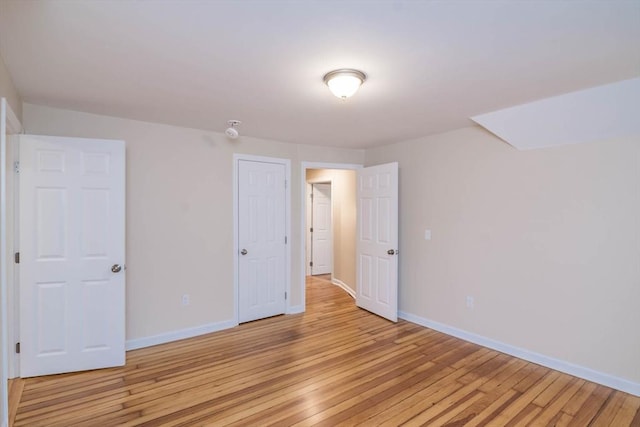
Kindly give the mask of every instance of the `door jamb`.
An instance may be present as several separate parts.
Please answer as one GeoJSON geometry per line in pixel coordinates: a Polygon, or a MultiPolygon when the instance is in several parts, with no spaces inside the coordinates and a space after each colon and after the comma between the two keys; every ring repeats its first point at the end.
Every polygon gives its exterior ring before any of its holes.
{"type": "Polygon", "coordinates": [[[289,159],[259,156],[234,153],[233,158],[233,236],[234,292],[234,309],[233,317],[235,326],[239,324],[239,284],[238,280],[239,256],[239,248],[238,235],[239,231],[238,216],[238,194],[239,186],[238,179],[239,162],[240,160],[280,164],[285,166],[285,234],[287,238],[287,247],[285,251],[285,289],[287,297],[285,301],[285,314],[290,314],[293,308],[290,303],[291,299],[291,250],[292,246],[291,231],[291,160],[289,159]]]}
{"type": "Polygon", "coordinates": [[[2,362],[0,368],[0,402],[2,419],[0,419],[0,424],[8,426],[8,393],[7,382],[11,372],[10,368],[13,364],[15,354],[10,350],[9,339],[14,335],[9,333],[14,323],[12,318],[8,314],[9,303],[8,298],[9,284],[13,285],[13,276],[14,264],[10,261],[9,248],[10,241],[7,237],[7,232],[13,225],[9,224],[7,208],[11,206],[6,202],[11,199],[13,189],[9,184],[9,179],[13,171],[7,168],[8,141],[7,134],[16,134],[22,132],[22,125],[9,104],[6,98],[2,97],[0,101],[0,157],[2,161],[0,168],[0,278],[0,350],[2,362]]]}
{"type": "MultiPolygon", "coordinates": [[[[20,271],[18,266],[15,262],[11,262],[7,272],[12,279],[11,284],[8,289],[8,302],[10,306],[8,312],[10,317],[8,325],[10,329],[8,335],[10,348],[9,355],[9,378],[16,378],[20,377],[20,354],[15,352],[11,347],[20,341],[20,271]]],[[[10,185],[11,204],[8,204],[12,209],[12,213],[13,220],[8,226],[12,227],[12,247],[11,249],[13,253],[20,252],[20,217],[19,213],[20,203],[20,176],[14,170],[8,181],[10,185]]],[[[9,140],[12,154],[12,162],[14,165],[20,162],[20,145],[18,136],[14,136],[9,140]]]]}
{"type": "MultiPolygon", "coordinates": [[[[307,169],[330,169],[357,170],[362,168],[364,164],[336,163],[315,162],[305,161],[301,161],[300,187],[301,191],[300,200],[300,248],[306,248],[306,223],[307,215],[306,192],[307,189],[306,174],[307,169]]],[[[301,266],[300,271],[299,281],[301,300],[301,310],[298,312],[304,312],[306,305],[306,250],[301,250],[299,261],[301,266]]]]}

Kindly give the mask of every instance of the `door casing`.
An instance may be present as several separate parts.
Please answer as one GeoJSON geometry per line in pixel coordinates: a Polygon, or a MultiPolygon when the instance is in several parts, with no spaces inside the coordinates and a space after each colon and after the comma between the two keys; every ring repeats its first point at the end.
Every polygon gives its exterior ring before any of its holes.
{"type": "Polygon", "coordinates": [[[17,319],[19,314],[18,307],[19,302],[15,296],[18,292],[17,269],[13,261],[13,254],[17,249],[17,198],[18,174],[14,173],[13,163],[18,160],[17,149],[18,148],[16,135],[23,132],[22,124],[4,98],[2,98],[3,109],[5,122],[5,127],[2,131],[5,142],[2,158],[10,160],[9,164],[4,165],[2,180],[6,191],[5,216],[2,220],[3,232],[1,233],[6,253],[3,254],[6,262],[4,266],[2,283],[0,286],[5,299],[1,311],[3,315],[2,323],[6,326],[2,351],[3,369],[8,378],[14,378],[18,376],[19,370],[19,355],[13,351],[14,343],[19,341],[18,329],[20,324],[17,319]]]}

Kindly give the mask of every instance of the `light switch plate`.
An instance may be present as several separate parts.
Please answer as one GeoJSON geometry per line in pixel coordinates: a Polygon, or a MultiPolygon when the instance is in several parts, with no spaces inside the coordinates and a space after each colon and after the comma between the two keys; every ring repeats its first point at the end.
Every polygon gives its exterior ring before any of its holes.
{"type": "Polygon", "coordinates": [[[427,229],[426,228],[424,235],[425,240],[431,240],[431,230],[427,229]]]}

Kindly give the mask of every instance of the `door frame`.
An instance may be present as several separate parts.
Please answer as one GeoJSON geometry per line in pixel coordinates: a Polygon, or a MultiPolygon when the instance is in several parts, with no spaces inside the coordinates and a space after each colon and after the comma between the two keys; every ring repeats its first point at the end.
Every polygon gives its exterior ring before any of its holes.
{"type": "Polygon", "coordinates": [[[2,161],[0,167],[0,329],[0,350],[1,354],[0,379],[0,412],[1,416],[0,425],[8,425],[8,395],[7,380],[11,378],[15,359],[15,353],[9,350],[9,343],[13,338],[14,317],[11,308],[12,303],[10,296],[12,290],[14,265],[10,259],[14,244],[13,237],[8,238],[8,232],[13,230],[13,226],[8,209],[13,209],[12,199],[14,191],[13,184],[13,171],[7,167],[8,154],[10,154],[8,135],[22,133],[22,125],[9,104],[4,96],[0,100],[0,157],[2,161]]]}
{"type": "Polygon", "coordinates": [[[299,290],[301,297],[301,308],[299,312],[304,312],[306,308],[306,274],[307,270],[306,266],[307,262],[306,243],[307,212],[308,208],[306,200],[307,188],[306,173],[308,169],[328,169],[351,170],[357,170],[362,168],[364,164],[314,162],[308,161],[301,161],[300,188],[300,243],[301,252],[299,260],[300,266],[299,284],[300,288],[299,290]]]}
{"type": "MultiPolygon", "coordinates": [[[[8,287],[8,315],[10,316],[8,326],[10,329],[8,335],[10,346],[20,342],[20,278],[19,269],[13,261],[10,253],[8,272],[11,278],[11,286],[8,287]]],[[[8,177],[8,184],[10,188],[10,198],[6,201],[12,210],[8,219],[12,231],[11,238],[11,252],[14,253],[20,252],[20,175],[14,170],[9,172],[8,177]]],[[[20,378],[20,354],[10,349],[9,354],[9,378],[20,378]]],[[[19,165],[20,157],[19,135],[13,135],[9,140],[9,146],[11,153],[11,161],[14,166],[19,165]]]]}
{"type": "Polygon", "coordinates": [[[233,239],[234,291],[233,320],[235,325],[239,325],[239,243],[238,239],[239,233],[238,207],[239,199],[238,195],[239,191],[238,173],[239,169],[239,161],[251,161],[267,163],[280,164],[285,166],[285,233],[287,237],[287,241],[285,253],[285,264],[284,268],[285,276],[285,290],[287,297],[285,301],[285,314],[291,314],[291,253],[292,249],[291,238],[291,160],[287,159],[235,153],[233,156],[233,239]]]}

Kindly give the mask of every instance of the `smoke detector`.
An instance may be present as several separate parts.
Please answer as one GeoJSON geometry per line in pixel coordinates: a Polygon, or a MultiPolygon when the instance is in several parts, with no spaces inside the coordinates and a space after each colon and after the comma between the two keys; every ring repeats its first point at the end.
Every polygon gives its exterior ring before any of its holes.
{"type": "Polygon", "coordinates": [[[239,137],[239,133],[235,127],[241,124],[241,121],[237,120],[228,120],[228,122],[227,123],[231,126],[225,130],[225,134],[231,139],[235,139],[239,137]]]}

